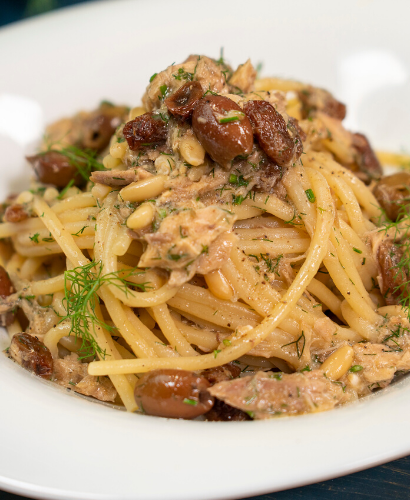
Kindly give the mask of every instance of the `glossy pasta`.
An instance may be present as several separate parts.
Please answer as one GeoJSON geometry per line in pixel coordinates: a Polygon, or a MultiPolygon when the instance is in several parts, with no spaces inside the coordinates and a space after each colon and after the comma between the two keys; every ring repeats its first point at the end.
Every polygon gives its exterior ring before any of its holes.
{"type": "Polygon", "coordinates": [[[38,155],[29,158],[38,177],[32,188],[7,201],[0,229],[0,255],[4,269],[1,317],[11,336],[10,357],[37,374],[83,394],[124,406],[128,410],[169,417],[192,418],[202,415],[208,420],[241,420],[320,411],[351,401],[389,384],[397,374],[410,370],[408,301],[409,293],[409,175],[404,173],[397,179],[383,178],[380,164],[364,135],[349,133],[342,124],[346,108],[326,91],[296,82],[277,79],[254,80],[256,74],[249,60],[235,71],[221,58],[216,61],[204,56],[190,56],[186,61],[152,76],[141,107],[129,110],[105,102],[96,112],[73,116],[68,136],[60,122],[48,127],[48,140],[38,155]],[[395,218],[388,217],[393,205],[400,208],[395,218]]]}

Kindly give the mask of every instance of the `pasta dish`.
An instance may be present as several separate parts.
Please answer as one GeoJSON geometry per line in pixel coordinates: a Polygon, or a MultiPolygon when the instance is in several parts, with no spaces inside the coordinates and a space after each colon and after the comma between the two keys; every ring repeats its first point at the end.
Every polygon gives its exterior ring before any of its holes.
{"type": "Polygon", "coordinates": [[[249,60],[234,70],[221,56],[218,60],[192,54],[182,64],[174,64],[151,77],[140,107],[129,108],[103,101],[95,111],[78,113],[48,126],[38,153],[27,158],[35,173],[30,189],[9,196],[3,205],[0,227],[0,319],[10,335],[9,357],[38,376],[83,395],[122,406],[128,411],[173,418],[216,420],[252,420],[322,411],[356,400],[386,386],[410,368],[409,278],[410,248],[410,174],[404,170],[384,177],[381,164],[410,164],[410,157],[375,153],[364,134],[347,131],[342,124],[347,109],[327,91],[295,81],[273,78],[256,79],[256,71],[249,60]]]}

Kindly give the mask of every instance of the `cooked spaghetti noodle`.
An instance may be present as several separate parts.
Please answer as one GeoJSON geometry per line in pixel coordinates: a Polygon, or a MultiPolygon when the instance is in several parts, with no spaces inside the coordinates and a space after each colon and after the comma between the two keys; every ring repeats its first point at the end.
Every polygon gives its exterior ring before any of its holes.
{"type": "MultiPolygon", "coordinates": [[[[240,420],[327,410],[388,385],[397,374],[410,369],[409,331],[409,174],[403,172],[383,179],[381,167],[366,138],[343,129],[345,107],[327,92],[298,82],[269,78],[255,81],[256,74],[249,60],[235,71],[221,58],[216,61],[204,56],[190,56],[186,61],[152,76],[141,106],[130,110],[104,102],[94,113],[82,113],[49,126],[41,152],[29,158],[37,178],[31,189],[7,200],[1,225],[0,320],[9,328],[11,357],[36,374],[82,394],[123,405],[128,410],[169,417],[193,418],[203,414],[207,420],[240,420]]],[[[403,156],[393,157],[395,163],[409,160],[403,156]]],[[[378,158],[390,161],[392,157],[383,152],[378,158]]]]}

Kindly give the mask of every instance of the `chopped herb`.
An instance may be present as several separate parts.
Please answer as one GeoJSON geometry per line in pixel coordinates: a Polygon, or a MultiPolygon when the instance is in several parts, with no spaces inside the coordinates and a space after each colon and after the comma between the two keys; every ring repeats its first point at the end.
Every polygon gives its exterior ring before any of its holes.
{"type": "Polygon", "coordinates": [[[214,355],[214,358],[217,358],[217,355],[222,351],[220,350],[215,350],[213,351],[214,355]]]}
{"type": "Polygon", "coordinates": [[[295,344],[298,358],[299,360],[303,354],[306,342],[306,340],[303,330],[302,333],[298,339],[285,345],[281,346],[282,348],[288,346],[295,344]],[[300,348],[299,343],[301,343],[301,347],[300,348]]]}
{"type": "Polygon", "coordinates": [[[362,370],[363,370],[363,366],[359,365],[354,365],[348,370],[353,373],[358,372],[362,370]]]}
{"type": "Polygon", "coordinates": [[[167,254],[169,259],[174,261],[178,261],[182,258],[187,256],[187,254],[171,254],[168,250],[168,254],[167,254]]]}
{"type": "Polygon", "coordinates": [[[400,346],[396,339],[400,338],[404,333],[410,333],[409,329],[405,327],[403,327],[399,324],[395,330],[391,330],[391,335],[388,336],[383,339],[382,343],[386,345],[391,351],[398,352],[402,352],[403,350],[400,346]],[[388,344],[389,341],[394,343],[395,345],[396,346],[392,346],[388,344]]]}
{"type": "Polygon", "coordinates": [[[300,216],[297,216],[295,211],[294,210],[294,214],[293,216],[290,220],[286,221],[283,221],[287,224],[294,225],[294,226],[298,225],[302,225],[296,222],[295,221],[297,217],[300,219],[300,216]]]}
{"type": "Polygon", "coordinates": [[[227,339],[224,339],[223,342],[224,345],[227,346],[231,345],[231,340],[227,339]]]}
{"type": "Polygon", "coordinates": [[[236,195],[232,194],[232,204],[235,205],[241,205],[245,199],[242,195],[236,195]]]}
{"type": "Polygon", "coordinates": [[[199,402],[193,399],[188,398],[184,398],[183,403],[194,406],[196,406],[198,403],[199,402]]]}
{"type": "Polygon", "coordinates": [[[255,255],[251,254],[249,254],[249,257],[254,257],[257,261],[258,262],[259,262],[259,258],[255,255]]]}
{"type": "Polygon", "coordinates": [[[159,73],[155,73],[150,77],[149,82],[151,83],[157,75],[159,73]]]}
{"type": "Polygon", "coordinates": [[[269,258],[267,253],[266,255],[261,253],[260,256],[261,258],[265,263],[267,267],[269,272],[276,274],[278,276],[280,276],[278,269],[280,262],[283,257],[283,254],[281,254],[275,258],[269,258]]]}
{"type": "Polygon", "coordinates": [[[62,199],[68,190],[69,189],[73,186],[74,182],[75,182],[74,179],[71,179],[68,183],[61,191],[57,197],[57,199],[62,199]]]}
{"type": "MultiPolygon", "coordinates": [[[[70,145],[54,151],[60,153],[58,154],[65,156],[71,165],[74,166],[85,181],[89,181],[89,176],[92,171],[104,171],[106,170],[102,163],[96,159],[97,154],[95,151],[88,149],[81,149],[75,146],[70,145]]],[[[61,199],[67,189],[74,184],[74,179],[72,179],[60,194],[58,198],[61,199]]],[[[53,144],[50,144],[47,150],[44,154],[53,150],[53,144]]]]}
{"type": "Polygon", "coordinates": [[[305,192],[308,199],[310,203],[314,203],[316,200],[315,194],[314,194],[312,189],[307,189],[305,192]]]}
{"type": "Polygon", "coordinates": [[[180,80],[192,81],[194,76],[194,73],[190,73],[188,72],[183,68],[179,68],[177,74],[176,74],[171,75],[177,80],[182,81],[180,80]]]}
{"type": "Polygon", "coordinates": [[[73,236],[78,236],[82,234],[83,232],[88,226],[84,226],[76,233],[72,233],[73,236]]]}
{"type": "Polygon", "coordinates": [[[125,273],[122,271],[109,273],[104,275],[101,263],[93,261],[88,264],[64,272],[64,293],[63,304],[68,314],[60,320],[69,320],[71,324],[70,334],[82,339],[82,345],[79,352],[81,358],[98,355],[104,359],[107,353],[100,347],[95,339],[95,328],[99,326],[112,332],[113,328],[97,316],[96,311],[96,307],[99,302],[98,291],[102,285],[107,284],[114,286],[121,290],[126,294],[133,294],[132,290],[128,287],[135,287],[140,289],[146,291],[148,283],[137,284],[129,281],[125,278],[142,273],[135,268],[125,271],[126,277],[120,277],[119,273],[125,273]]]}
{"type": "Polygon", "coordinates": [[[165,84],[159,87],[159,89],[161,94],[164,99],[168,93],[168,88],[166,84],[165,84]]]}
{"type": "Polygon", "coordinates": [[[246,405],[248,405],[252,403],[257,397],[257,396],[255,393],[254,395],[246,397],[245,399],[246,405]]]}
{"type": "Polygon", "coordinates": [[[32,237],[29,237],[31,241],[32,241],[37,244],[39,243],[39,233],[35,233],[32,237]]]}
{"type": "Polygon", "coordinates": [[[362,254],[362,251],[359,249],[355,247],[353,247],[353,251],[359,254],[362,254]]]}
{"type": "Polygon", "coordinates": [[[217,121],[221,124],[229,123],[232,122],[236,121],[240,121],[244,119],[245,115],[244,113],[240,111],[233,110],[228,112],[227,116],[218,116],[217,121]]]}
{"type": "Polygon", "coordinates": [[[245,180],[242,174],[238,176],[234,174],[230,174],[229,179],[229,183],[235,185],[239,187],[244,186],[248,186],[249,182],[250,181],[245,180]]]}

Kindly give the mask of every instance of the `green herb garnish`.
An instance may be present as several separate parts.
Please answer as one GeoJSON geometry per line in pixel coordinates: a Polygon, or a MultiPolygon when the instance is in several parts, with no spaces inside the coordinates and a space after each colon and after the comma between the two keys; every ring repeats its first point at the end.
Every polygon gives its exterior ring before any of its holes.
{"type": "Polygon", "coordinates": [[[61,321],[68,320],[71,322],[71,327],[70,334],[82,339],[82,345],[79,352],[81,358],[98,355],[104,359],[106,354],[105,350],[102,350],[95,339],[95,327],[99,326],[111,332],[113,328],[97,317],[96,311],[96,307],[99,302],[98,291],[103,285],[113,285],[128,294],[133,294],[129,287],[139,288],[143,291],[147,291],[148,283],[137,284],[129,281],[124,277],[120,277],[120,273],[124,273],[127,278],[142,272],[134,269],[109,273],[104,275],[101,263],[92,261],[88,264],[64,272],[64,293],[63,304],[67,312],[66,316],[61,319],[61,321]]]}
{"type": "Polygon", "coordinates": [[[310,203],[314,203],[316,200],[315,194],[313,193],[312,189],[307,189],[305,192],[306,195],[310,203]]]}

